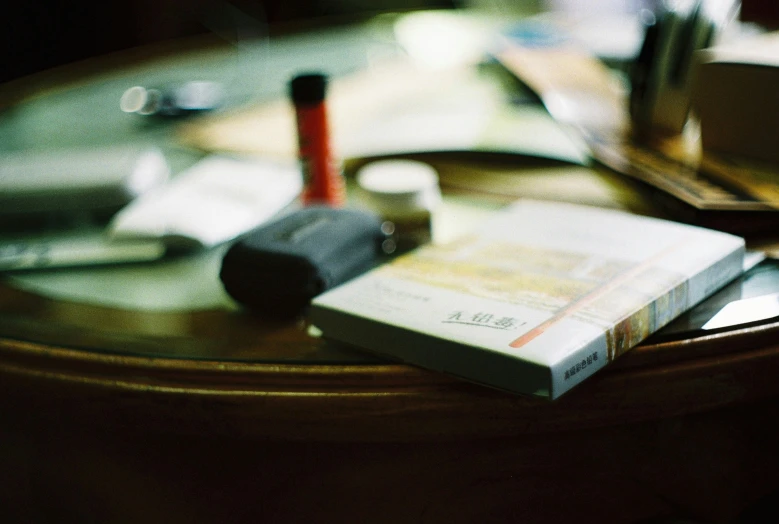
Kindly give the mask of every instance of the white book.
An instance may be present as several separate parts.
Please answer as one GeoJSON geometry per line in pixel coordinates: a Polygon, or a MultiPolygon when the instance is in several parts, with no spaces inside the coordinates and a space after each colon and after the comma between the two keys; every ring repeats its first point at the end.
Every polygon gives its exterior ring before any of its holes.
{"type": "Polygon", "coordinates": [[[551,399],[559,397],[740,274],[743,270],[744,240],[732,235],[677,223],[592,207],[522,200],[499,212],[478,231],[445,245],[432,244],[412,252],[317,297],[312,303],[311,320],[326,337],[410,363],[509,391],[551,399]]]}

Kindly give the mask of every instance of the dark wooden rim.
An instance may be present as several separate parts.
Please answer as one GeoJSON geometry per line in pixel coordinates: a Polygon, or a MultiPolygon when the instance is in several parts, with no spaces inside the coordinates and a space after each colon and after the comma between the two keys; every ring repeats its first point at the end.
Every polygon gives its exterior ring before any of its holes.
{"type": "Polygon", "coordinates": [[[0,384],[28,410],[30,405],[44,405],[58,417],[110,420],[127,427],[142,423],[145,428],[188,432],[219,431],[271,438],[343,440],[390,440],[505,437],[541,432],[593,428],[702,412],[773,397],[779,392],[774,370],[779,369],[779,345],[775,344],[778,324],[760,329],[654,346],[641,346],[625,357],[557,401],[549,402],[512,395],[404,365],[293,364],[194,360],[113,355],[0,339],[0,384]],[[651,355],[669,351],[694,352],[696,358],[653,364],[651,355]],[[707,356],[708,348],[730,346],[732,350],[707,356]],[[640,364],[630,362],[633,356],[645,360],[640,364]]]}

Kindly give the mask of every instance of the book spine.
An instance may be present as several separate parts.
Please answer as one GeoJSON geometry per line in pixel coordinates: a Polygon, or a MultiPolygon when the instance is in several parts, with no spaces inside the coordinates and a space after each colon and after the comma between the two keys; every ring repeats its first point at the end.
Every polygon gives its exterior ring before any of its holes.
{"type": "Polygon", "coordinates": [[[702,269],[689,278],[672,287],[607,330],[600,336],[583,345],[564,360],[551,367],[551,378],[550,399],[555,399],[590,376],[616,358],[636,345],[683,313],[693,307],[742,273],[743,268],[744,249],[743,245],[726,254],[713,263],[702,269]]]}

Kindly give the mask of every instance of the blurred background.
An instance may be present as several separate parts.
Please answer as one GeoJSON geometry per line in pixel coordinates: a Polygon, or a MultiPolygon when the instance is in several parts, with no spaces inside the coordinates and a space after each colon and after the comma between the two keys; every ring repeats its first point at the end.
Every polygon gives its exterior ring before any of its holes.
{"type": "Polygon", "coordinates": [[[4,9],[2,38],[4,63],[0,71],[0,81],[4,81],[45,69],[94,56],[151,43],[212,32],[215,25],[220,27],[233,26],[223,19],[244,17],[267,27],[268,31],[285,31],[292,26],[327,17],[333,23],[372,15],[382,11],[459,7],[463,0],[230,0],[131,0],[127,2],[107,2],[100,0],[79,0],[72,2],[56,2],[49,0],[17,0],[4,9]]]}
{"type": "MultiPolygon", "coordinates": [[[[434,9],[475,9],[510,15],[532,13],[548,9],[600,13],[634,13],[654,0],[228,0],[131,0],[127,2],[106,2],[98,0],[80,0],[65,3],[48,0],[17,0],[4,8],[2,39],[4,63],[0,71],[0,83],[42,70],[88,58],[134,47],[220,31],[225,28],[251,27],[255,32],[260,28],[268,34],[281,33],[316,24],[339,24],[370,17],[382,12],[434,9]]],[[[239,39],[246,35],[223,35],[239,39]]]]}
{"type": "MultiPolygon", "coordinates": [[[[312,24],[338,24],[370,17],[382,12],[427,9],[477,9],[512,15],[537,12],[541,10],[561,10],[585,12],[591,15],[600,13],[617,14],[634,13],[661,0],[130,0],[126,2],[108,2],[97,0],[80,0],[69,2],[56,2],[52,0],[17,0],[4,7],[1,36],[3,65],[0,69],[0,83],[38,71],[99,55],[152,43],[215,32],[224,27],[241,27],[240,20],[249,21],[254,29],[260,26],[270,34],[289,31],[312,24]]],[[[779,3],[759,0],[743,0],[742,5],[742,20],[756,19],[774,26],[779,20],[779,3]]]]}

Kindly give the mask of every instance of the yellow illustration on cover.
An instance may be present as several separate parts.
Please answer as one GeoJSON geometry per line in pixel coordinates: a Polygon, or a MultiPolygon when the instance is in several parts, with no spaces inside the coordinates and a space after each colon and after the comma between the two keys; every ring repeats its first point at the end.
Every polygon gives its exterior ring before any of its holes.
{"type": "Polygon", "coordinates": [[[676,316],[687,307],[686,276],[664,269],[653,263],[655,258],[637,264],[626,259],[497,241],[471,236],[450,244],[426,246],[409,256],[401,257],[378,270],[383,274],[507,303],[520,305],[552,313],[549,320],[511,343],[512,347],[520,347],[561,318],[572,317],[601,327],[607,334],[609,360],[614,358],[648,336],[669,317],[676,316]],[[626,311],[637,311],[626,317],[626,311]]]}

